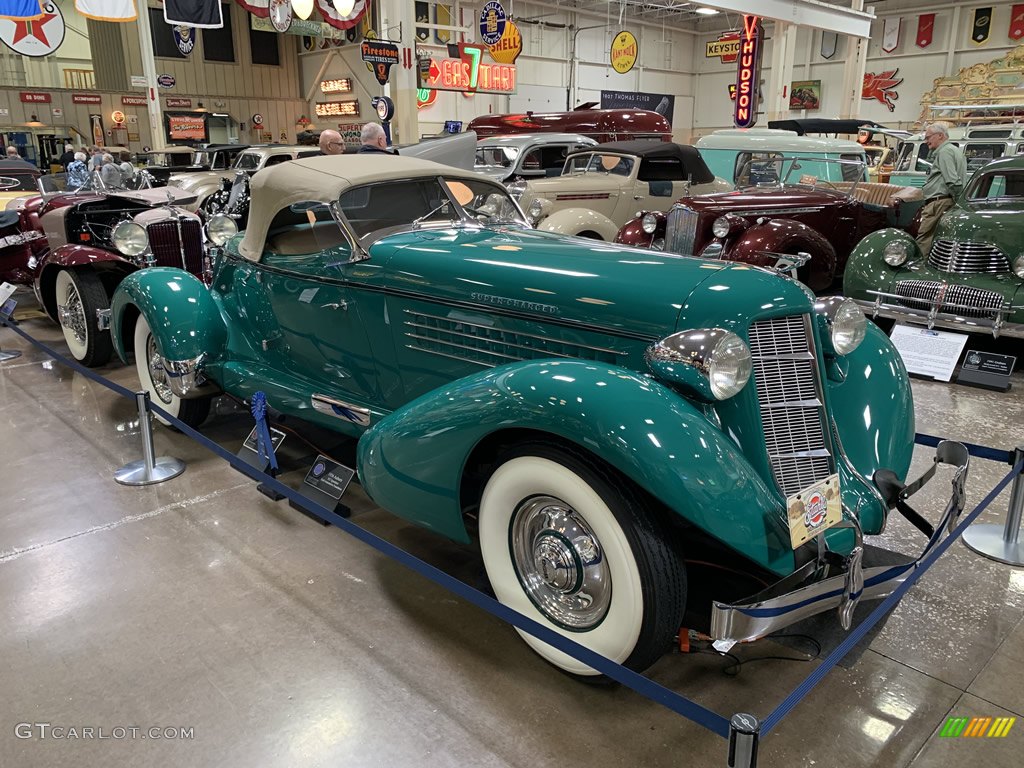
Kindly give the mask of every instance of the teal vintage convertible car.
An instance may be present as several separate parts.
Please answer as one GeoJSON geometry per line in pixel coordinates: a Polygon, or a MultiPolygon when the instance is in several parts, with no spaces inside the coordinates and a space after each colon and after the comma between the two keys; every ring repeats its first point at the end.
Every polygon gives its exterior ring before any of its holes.
{"type": "Polygon", "coordinates": [[[1024,336],[1024,169],[1024,157],[1018,156],[992,161],[974,174],[953,208],[940,219],[929,253],[922,253],[915,239],[901,230],[885,229],[868,235],[856,246],[847,263],[843,290],[873,316],[965,331],[1020,338],[1024,336]]]}
{"type": "MultiPolygon", "coordinates": [[[[916,563],[876,569],[866,562],[863,535],[881,532],[891,507],[912,492],[900,483],[909,468],[914,437],[913,403],[904,368],[887,338],[847,299],[816,300],[799,283],[763,269],[733,263],[711,262],[534,231],[504,187],[479,175],[411,158],[360,155],[297,160],[254,176],[248,229],[239,236],[224,216],[209,221],[209,236],[217,244],[210,287],[182,270],[152,269],[127,277],[114,296],[111,333],[125,362],[135,359],[143,385],[162,408],[193,425],[206,416],[210,395],[222,390],[243,399],[263,390],[273,408],[358,437],[358,476],[368,496],[400,517],[462,542],[478,537],[485,569],[499,601],[633,669],[644,669],[672,646],[688,608],[702,612],[714,637],[727,643],[757,638],[810,614],[837,607],[845,624],[859,599],[887,594],[916,563]],[[748,600],[726,588],[731,573],[767,588],[748,600]]],[[[569,673],[587,676],[595,671],[525,633],[536,652],[569,673]]],[[[947,520],[961,508],[966,456],[945,445],[938,458],[958,465],[947,520]]]]}

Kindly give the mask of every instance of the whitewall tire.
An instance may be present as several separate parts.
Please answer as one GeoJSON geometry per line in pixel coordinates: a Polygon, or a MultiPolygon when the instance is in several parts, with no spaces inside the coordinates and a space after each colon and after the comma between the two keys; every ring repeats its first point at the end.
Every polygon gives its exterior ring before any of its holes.
{"type": "MultiPolygon", "coordinates": [[[[662,532],[662,528],[625,480],[610,475],[589,459],[541,445],[524,446],[505,458],[487,481],[480,504],[479,527],[481,552],[491,585],[500,602],[609,658],[638,671],[645,669],[670,648],[685,609],[685,567],[681,557],[662,532]]],[[[518,630],[525,641],[545,660],[571,674],[593,678],[598,672],[526,633],[518,630]]]]}
{"type": "MultiPolygon", "coordinates": [[[[205,420],[209,413],[211,401],[210,397],[183,399],[175,395],[169,387],[163,364],[163,358],[157,346],[156,341],[144,316],[140,315],[136,323],[134,338],[134,350],[137,372],[142,388],[148,392],[152,402],[179,420],[192,427],[197,427],[205,420]]],[[[168,425],[169,421],[154,412],[154,416],[163,424],[168,425]]]]}
{"type": "Polygon", "coordinates": [[[55,285],[55,295],[58,319],[71,355],[76,360],[86,366],[95,367],[105,365],[112,356],[113,348],[109,330],[99,330],[97,311],[109,308],[109,298],[99,277],[91,271],[63,269],[57,274],[55,285]]]}

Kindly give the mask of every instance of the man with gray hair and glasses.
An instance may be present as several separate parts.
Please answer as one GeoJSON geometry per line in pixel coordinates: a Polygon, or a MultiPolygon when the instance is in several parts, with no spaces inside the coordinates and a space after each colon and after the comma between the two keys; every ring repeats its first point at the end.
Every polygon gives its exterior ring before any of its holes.
{"type": "Polygon", "coordinates": [[[929,252],[937,225],[942,215],[953,207],[955,198],[962,192],[968,178],[966,158],[962,150],[950,142],[947,127],[944,123],[932,123],[925,128],[924,139],[929,151],[927,158],[931,165],[923,187],[925,202],[920,212],[919,226],[917,240],[922,253],[927,256],[929,252]]]}

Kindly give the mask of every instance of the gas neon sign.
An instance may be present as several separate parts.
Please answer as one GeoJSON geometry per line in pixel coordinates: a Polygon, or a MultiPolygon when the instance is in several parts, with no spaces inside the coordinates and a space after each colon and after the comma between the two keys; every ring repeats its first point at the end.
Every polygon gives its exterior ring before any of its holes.
{"type": "Polygon", "coordinates": [[[488,93],[514,93],[516,89],[516,67],[512,64],[484,63],[482,59],[484,50],[481,46],[463,43],[459,43],[460,58],[456,59],[451,58],[423,60],[420,64],[419,75],[419,89],[461,91],[470,94],[475,92],[488,93]]]}
{"type": "Polygon", "coordinates": [[[736,94],[734,110],[734,124],[739,128],[748,128],[754,126],[757,120],[758,96],[764,33],[760,17],[744,15],[744,28],[741,34],[737,67],[736,94]]]}

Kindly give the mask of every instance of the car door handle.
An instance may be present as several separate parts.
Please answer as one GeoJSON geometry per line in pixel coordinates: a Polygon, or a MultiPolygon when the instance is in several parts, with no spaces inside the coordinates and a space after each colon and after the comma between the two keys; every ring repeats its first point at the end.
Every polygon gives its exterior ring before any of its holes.
{"type": "Polygon", "coordinates": [[[639,200],[643,199],[643,196],[641,195],[634,195],[633,198],[635,200],[639,200]]]}
{"type": "Polygon", "coordinates": [[[343,300],[338,302],[329,303],[321,305],[321,308],[324,308],[336,310],[348,310],[348,302],[343,300]]]}

